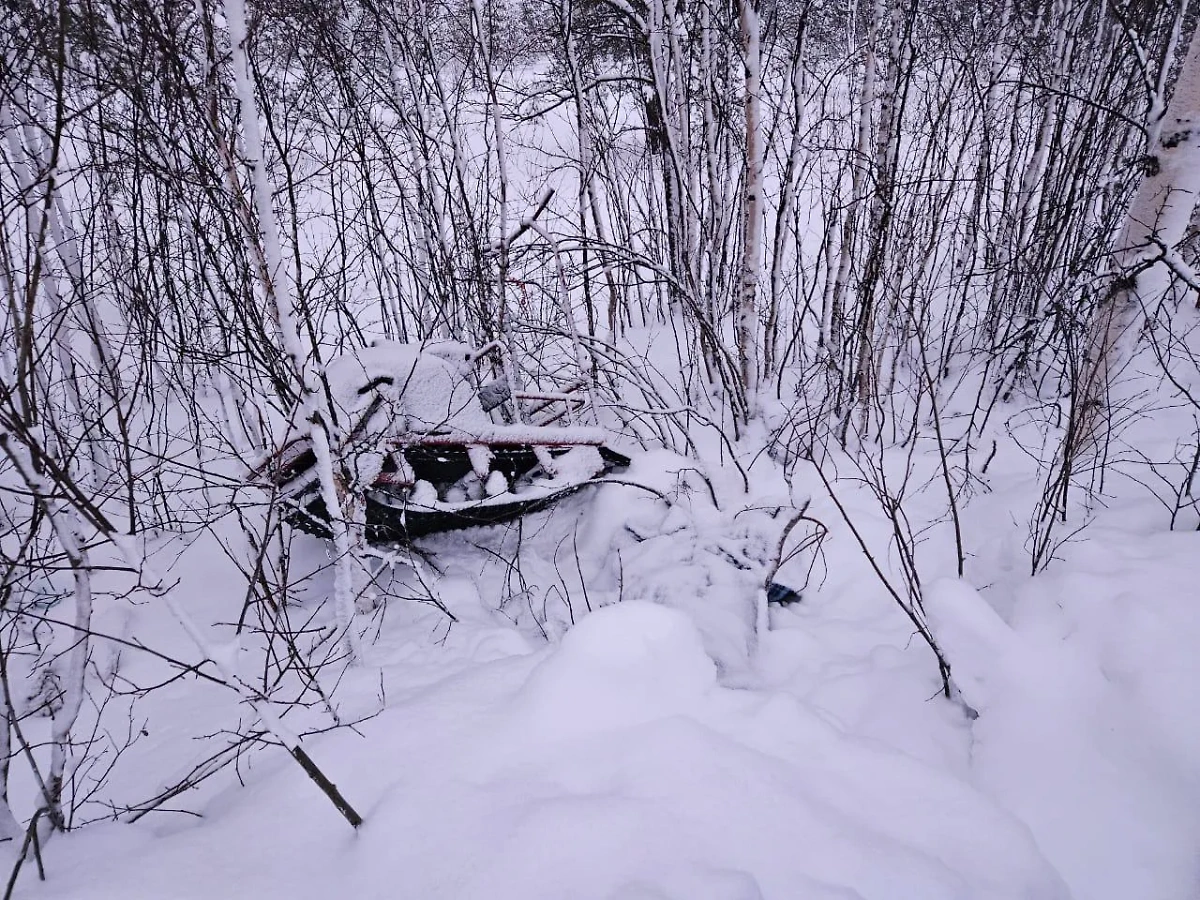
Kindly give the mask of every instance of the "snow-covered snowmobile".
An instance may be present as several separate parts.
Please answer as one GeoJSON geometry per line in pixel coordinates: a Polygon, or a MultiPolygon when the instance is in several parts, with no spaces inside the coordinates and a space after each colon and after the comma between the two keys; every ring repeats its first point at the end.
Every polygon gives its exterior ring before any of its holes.
{"type": "MultiPolygon", "coordinates": [[[[351,490],[361,490],[365,499],[367,539],[374,543],[400,542],[434,532],[506,521],[546,507],[630,463],[630,458],[610,447],[605,430],[574,424],[591,399],[573,386],[558,392],[512,391],[507,377],[478,386],[473,369],[482,354],[455,342],[429,346],[380,341],[334,359],[325,366],[321,404],[337,422],[338,443],[331,453],[352,476],[351,490]],[[502,408],[513,421],[494,421],[502,408]]],[[[300,408],[285,440],[255,471],[279,489],[290,509],[289,520],[298,527],[323,538],[330,535],[327,509],[321,492],[319,462],[307,425],[318,409],[300,408]]]]}

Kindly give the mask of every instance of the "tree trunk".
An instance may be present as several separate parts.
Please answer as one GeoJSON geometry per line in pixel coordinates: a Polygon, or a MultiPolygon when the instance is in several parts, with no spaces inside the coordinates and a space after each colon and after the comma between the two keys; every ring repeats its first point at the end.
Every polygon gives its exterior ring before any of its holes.
{"type": "MultiPolygon", "coordinates": [[[[1162,90],[1153,95],[1147,119],[1148,144],[1141,181],[1132,199],[1114,251],[1115,278],[1092,322],[1083,376],[1077,398],[1081,446],[1095,446],[1102,442],[1108,397],[1114,376],[1131,349],[1132,337],[1145,309],[1169,288],[1173,269],[1179,266],[1176,248],[1184,237],[1200,194],[1200,35],[1192,38],[1169,103],[1164,106],[1162,90]]],[[[1163,79],[1171,64],[1170,53],[1162,65],[1163,79]]]]}
{"type": "Polygon", "coordinates": [[[740,0],[740,20],[745,70],[746,171],[743,200],[744,235],[740,293],[737,320],[737,340],[740,371],[745,399],[744,415],[747,419],[754,413],[758,381],[757,296],[762,250],[762,234],[763,142],[761,114],[761,66],[760,19],[753,0],[740,0]]]}

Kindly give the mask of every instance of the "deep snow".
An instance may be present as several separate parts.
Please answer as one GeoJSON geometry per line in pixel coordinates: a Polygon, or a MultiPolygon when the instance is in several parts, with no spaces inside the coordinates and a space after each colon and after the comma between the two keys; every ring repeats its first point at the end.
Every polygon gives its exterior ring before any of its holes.
{"type": "MultiPolygon", "coordinates": [[[[1042,576],[1024,574],[1020,533],[996,526],[999,508],[1022,492],[997,492],[970,508],[971,566],[984,591],[949,577],[931,584],[926,599],[935,632],[950,659],[961,698],[943,699],[932,658],[837,524],[831,506],[799,468],[790,487],[811,493],[810,513],[833,531],[800,604],[770,610],[770,630],[761,633],[761,581],[779,524],[766,501],[787,487],[766,460],[750,471],[756,495],[719,510],[691,462],[661,451],[638,459],[627,479],[655,489],[607,485],[512,527],[440,536],[427,543],[444,575],[398,562],[388,604],[376,614],[366,661],[344,675],[336,697],[345,719],[374,715],[355,727],[305,739],[307,748],[367,820],[356,835],[280,750],[262,750],[231,772],[176,802],[203,818],[161,812],[132,825],[94,825],[48,844],[46,884],[26,869],[17,895],[44,898],[393,898],[830,898],[1046,898],[1183,900],[1197,896],[1200,836],[1199,615],[1200,533],[1168,531],[1133,504],[1105,514],[1042,576]],[[426,603],[404,602],[420,569],[457,622],[426,603]]],[[[163,727],[135,751],[146,764],[113,776],[148,793],[197,752],[191,736],[234,725],[245,712],[220,690],[178,684],[153,719],[163,727]]],[[[205,567],[190,571],[179,590],[230,608],[242,602],[207,550],[205,567]]],[[[321,543],[301,537],[296,550],[316,570],[303,602],[313,606],[328,587],[321,543]]],[[[786,562],[776,577],[798,586],[813,559],[786,562]]],[[[710,467],[713,495],[728,500],[735,475],[710,467]]],[[[142,623],[168,641],[171,627],[143,608],[142,623]]]]}

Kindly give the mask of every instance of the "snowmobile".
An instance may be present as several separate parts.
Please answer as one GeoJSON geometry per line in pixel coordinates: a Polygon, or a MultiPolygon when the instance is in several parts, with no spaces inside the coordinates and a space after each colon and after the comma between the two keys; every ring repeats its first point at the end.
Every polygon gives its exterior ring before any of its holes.
{"type": "Polygon", "coordinates": [[[289,428],[290,436],[254,470],[277,488],[290,509],[287,518],[294,526],[324,539],[331,536],[328,512],[321,492],[320,465],[307,422],[323,412],[336,420],[341,437],[331,453],[365,499],[367,541],[377,544],[402,543],[430,533],[507,521],[543,509],[630,464],[630,458],[609,446],[605,430],[575,423],[592,404],[585,385],[577,381],[554,393],[512,389],[512,378],[503,376],[479,386],[475,365],[493,346],[476,351],[457,343],[422,346],[391,341],[380,341],[331,360],[323,369],[321,405],[303,404],[289,428]]]}

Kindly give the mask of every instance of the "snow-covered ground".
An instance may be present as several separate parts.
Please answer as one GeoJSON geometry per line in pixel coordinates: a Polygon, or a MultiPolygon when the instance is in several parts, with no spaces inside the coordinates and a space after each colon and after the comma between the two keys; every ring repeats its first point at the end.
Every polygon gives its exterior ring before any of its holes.
{"type": "MultiPolygon", "coordinates": [[[[1023,523],[1037,480],[997,461],[991,488],[963,507],[967,578],[958,580],[936,530],[923,548],[926,606],[960,694],[944,699],[933,656],[882,586],[810,470],[797,465],[789,481],[766,455],[746,452],[752,493],[741,494],[737,471],[660,452],[642,455],[622,478],[654,489],[606,485],[510,527],[443,535],[423,544],[436,566],[396,564],[390,599],[372,618],[365,661],[344,673],[334,695],[342,718],[359,724],[306,738],[307,749],[366,820],[355,834],[282,749],[261,750],[168,805],[201,814],[156,812],[133,824],[97,824],[52,840],[45,849],[46,883],[25,868],[17,895],[54,900],[89,898],[582,898],[661,900],[1032,898],[1187,900],[1200,894],[1200,532],[1166,530],[1162,514],[1131,495],[1112,502],[1043,574],[1030,578],[1023,523]],[[787,558],[775,578],[806,589],[801,603],[766,610],[760,585],[776,558],[783,519],[772,506],[789,493],[831,532],[820,553],[787,558]],[[406,602],[420,574],[457,621],[428,603],[406,602]]],[[[149,732],[114,769],[111,791],[147,797],[212,749],[197,736],[248,725],[250,713],[223,690],[180,681],[150,697],[149,732]]],[[[185,606],[226,622],[236,619],[245,587],[211,545],[191,546],[178,567],[185,606]]],[[[323,544],[300,536],[294,563],[313,569],[297,613],[316,614],[330,587],[323,544]]],[[[130,610],[130,632],[186,656],[186,642],[154,607],[130,610]]],[[[855,482],[840,478],[834,487],[871,542],[886,526],[855,482]]],[[[125,672],[148,679],[155,663],[125,652],[125,672]]],[[[915,497],[908,515],[935,517],[936,501],[915,497]]],[[[804,520],[790,532],[790,548],[816,527],[804,520]]]]}
{"type": "MultiPolygon", "coordinates": [[[[1198,900],[1200,898],[1200,320],[1192,296],[1131,339],[1131,371],[1117,374],[1108,407],[1119,418],[1104,484],[1072,488],[1069,523],[1039,509],[1065,412],[1055,373],[1086,347],[1046,336],[1048,361],[996,362],[985,379],[969,348],[1028,288],[999,289],[1044,253],[1037,318],[980,345],[1034,344],[1100,295],[1092,239],[1108,227],[1063,215],[1064,247],[1038,246],[1055,217],[1033,214],[1068,202],[1101,222],[1124,177],[1079,187],[1097,141],[1113,148],[1112,162],[1141,152],[1092,117],[1086,66],[1044,105],[1027,77],[1039,71],[998,55],[979,115],[963,89],[984,68],[905,76],[935,107],[901,103],[892,147],[866,153],[874,105],[856,62],[841,56],[787,119],[789,84],[768,85],[774,117],[760,194],[771,234],[796,163],[791,227],[762,260],[773,260],[771,305],[806,353],[784,354],[783,381],[825,377],[809,365],[846,277],[895,255],[862,296],[897,297],[875,351],[888,434],[850,454],[807,432],[813,422],[764,386],[760,416],[739,439],[694,321],[657,321],[669,154],[646,152],[666,105],[638,89],[597,95],[590,112],[557,93],[563,73],[550,67],[506,72],[498,115],[464,59],[380,78],[390,112],[372,112],[380,129],[349,154],[341,122],[324,134],[320,98],[279,111],[292,156],[287,184],[293,231],[270,228],[285,186],[261,165],[246,164],[283,341],[296,363],[320,346],[329,394],[273,411],[277,398],[239,397],[227,379],[219,405],[199,365],[188,411],[141,389],[128,418],[145,433],[127,463],[131,510],[142,479],[167,479],[141,528],[159,583],[99,539],[92,550],[95,608],[85,682],[89,690],[72,732],[69,830],[25,861],[13,896],[38,900],[1198,900]],[[530,330],[518,339],[529,375],[603,369],[602,414],[634,463],[610,482],[516,522],[424,539],[378,560],[380,605],[351,609],[349,591],[335,591],[329,548],[301,533],[262,548],[264,491],[246,486],[252,431],[289,423],[294,437],[315,411],[365,417],[356,476],[373,480],[384,456],[370,444],[401,418],[482,435],[492,426],[458,369],[458,346],[379,345],[335,356],[408,320],[476,319],[494,247],[497,323],[530,330]],[[233,672],[258,689],[365,822],[355,832],[280,745],[267,746],[258,710],[211,677],[233,672]],[[559,240],[598,284],[611,266],[628,281],[625,331],[589,320],[591,359],[567,340],[586,313],[561,264],[559,240]],[[862,241],[885,193],[858,178],[889,171],[903,240],[862,241]],[[292,268],[314,305],[306,323],[287,322],[292,268]],[[948,697],[931,647],[911,620],[927,624],[952,671],[948,697]],[[162,602],[165,589],[203,635],[195,642],[162,602]],[[426,280],[460,280],[449,310],[426,280]],[[772,579],[803,598],[768,606],[772,579]],[[908,332],[897,298],[925,304],[908,332]],[[351,619],[360,635],[343,645],[338,623],[351,619]]],[[[61,612],[67,566],[41,564],[10,626],[3,699],[21,712],[10,779],[12,811],[27,823],[40,802],[25,759],[51,757],[47,710],[66,694],[52,660],[78,644],[61,612]]],[[[720,344],[743,242],[736,117],[704,111],[704,155],[685,153],[690,257],[720,344]]],[[[252,297],[230,246],[209,254],[193,231],[213,198],[166,190],[159,219],[129,224],[129,237],[195,244],[196,268],[217,306],[252,297]]],[[[107,156],[94,183],[73,131],[106,148],[57,82],[58,176],[29,138],[29,168],[87,213],[116,197],[119,235],[123,212],[107,156]]],[[[59,274],[37,256],[37,280],[110,300],[124,257],[59,274]]],[[[231,29],[246,160],[270,158],[258,144],[255,87],[231,29]]],[[[266,349],[254,332],[246,347],[199,335],[187,366],[266,349]]],[[[562,470],[527,500],[599,472],[590,448],[561,459],[562,470]]],[[[193,314],[173,300],[180,334],[148,329],[156,345],[191,342],[193,314]]],[[[63,418],[63,434],[87,443],[86,404],[63,418]]],[[[502,476],[462,503],[505,505],[502,476]]],[[[93,365],[80,319],[77,358],[41,374],[93,365]]],[[[19,841],[0,841],[0,872],[11,872],[19,841]]],[[[12,247],[33,216],[7,215],[12,247]]],[[[207,44],[191,62],[217,80],[207,44]]],[[[422,508],[434,488],[422,480],[408,503],[422,508]]],[[[11,484],[13,509],[29,499],[28,484],[11,484]]],[[[227,0],[225,14],[240,20],[243,3],[227,0]]]]}

